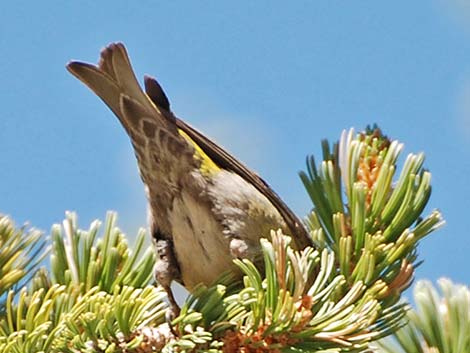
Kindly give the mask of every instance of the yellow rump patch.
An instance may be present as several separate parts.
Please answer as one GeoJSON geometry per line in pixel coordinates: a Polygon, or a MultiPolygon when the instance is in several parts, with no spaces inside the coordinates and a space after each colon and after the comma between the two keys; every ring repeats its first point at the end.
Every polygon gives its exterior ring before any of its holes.
{"type": "Polygon", "coordinates": [[[204,175],[209,176],[214,174],[220,171],[220,168],[201,148],[189,135],[179,128],[178,131],[189,143],[191,143],[195,150],[194,154],[194,158],[201,161],[200,170],[204,175]]]}

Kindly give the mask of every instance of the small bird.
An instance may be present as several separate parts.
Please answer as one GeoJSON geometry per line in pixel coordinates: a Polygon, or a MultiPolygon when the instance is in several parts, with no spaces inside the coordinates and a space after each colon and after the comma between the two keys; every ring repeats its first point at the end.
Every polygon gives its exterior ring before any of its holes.
{"type": "Polygon", "coordinates": [[[145,93],[141,88],[133,71],[126,49],[122,43],[113,43],[102,50],[98,66],[72,60],[66,68],[100,97],[116,115],[129,136],[134,149],[149,205],[149,228],[159,256],[155,269],[156,280],[167,293],[173,315],[178,315],[179,309],[170,287],[172,281],[177,281],[190,291],[201,283],[210,285],[227,271],[242,276],[234,263],[233,258],[248,258],[258,265],[262,262],[260,238],[269,236],[271,229],[281,229],[292,236],[295,249],[302,249],[312,244],[305,226],[271,188],[257,175],[215,143],[172,113],[169,102],[158,81],[145,75],[145,93]]]}

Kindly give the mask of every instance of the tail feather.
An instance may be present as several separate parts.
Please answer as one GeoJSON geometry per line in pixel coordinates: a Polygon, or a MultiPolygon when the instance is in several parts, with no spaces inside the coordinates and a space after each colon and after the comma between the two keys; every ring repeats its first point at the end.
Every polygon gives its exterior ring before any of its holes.
{"type": "Polygon", "coordinates": [[[104,101],[108,107],[112,110],[114,114],[120,118],[121,113],[119,105],[121,89],[113,78],[95,66],[87,63],[77,62],[71,62],[67,65],[67,69],[77,78],[84,83],[104,101]]]}
{"type": "Polygon", "coordinates": [[[158,125],[174,133],[178,132],[176,126],[168,114],[162,113],[159,109],[152,101],[142,90],[133,71],[126,49],[121,43],[114,43],[102,50],[98,66],[76,61],[72,61],[67,65],[67,69],[101,98],[119,119],[126,130],[130,135],[139,126],[133,125],[138,122],[127,119],[123,114],[120,105],[121,96],[128,96],[135,100],[148,111],[147,115],[152,117],[158,125]]]}
{"type": "Polygon", "coordinates": [[[107,47],[102,51],[99,66],[104,71],[111,75],[117,83],[122,88],[122,93],[138,101],[143,106],[151,111],[156,108],[150,101],[141,88],[134,73],[125,47],[120,43],[113,43],[107,47]]]}

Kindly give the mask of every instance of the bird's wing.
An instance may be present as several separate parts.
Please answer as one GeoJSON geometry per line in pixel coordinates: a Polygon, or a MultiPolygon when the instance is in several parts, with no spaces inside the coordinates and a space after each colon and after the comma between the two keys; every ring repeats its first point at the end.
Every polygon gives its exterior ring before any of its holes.
{"type": "MultiPolygon", "coordinates": [[[[211,159],[220,167],[234,172],[251,184],[269,200],[282,216],[295,239],[297,246],[301,248],[311,245],[311,241],[307,231],[303,224],[298,218],[282,200],[262,178],[248,168],[226,151],[194,128],[179,118],[175,117],[177,126],[187,134],[208,156],[211,159]]],[[[163,90],[157,81],[151,77],[145,76],[145,85],[146,93],[159,109],[170,112],[170,104],[163,90]]]]}
{"type": "Polygon", "coordinates": [[[185,175],[195,166],[194,149],[180,134],[174,116],[166,110],[158,107],[154,103],[142,90],[134,74],[124,45],[120,43],[114,43],[102,50],[98,66],[74,61],[67,64],[67,69],[100,97],[116,115],[129,135],[138,161],[141,176],[148,189],[148,198],[151,205],[150,209],[159,217],[158,231],[171,235],[171,229],[166,212],[178,190],[181,175],[185,175]]]}

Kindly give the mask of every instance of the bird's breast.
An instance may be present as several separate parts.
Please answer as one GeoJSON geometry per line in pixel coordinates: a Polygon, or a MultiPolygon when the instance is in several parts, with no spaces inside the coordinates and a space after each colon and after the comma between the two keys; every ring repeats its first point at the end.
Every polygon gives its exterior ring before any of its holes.
{"type": "Polygon", "coordinates": [[[172,209],[170,215],[172,227],[173,243],[183,282],[186,288],[190,290],[197,284],[202,283],[209,285],[219,278],[221,274],[227,271],[236,271],[230,251],[230,240],[224,236],[222,224],[215,218],[209,202],[205,202],[200,199],[195,197],[188,192],[183,191],[180,196],[174,199],[172,209]]]}
{"type": "Polygon", "coordinates": [[[182,187],[179,195],[175,197],[169,214],[174,247],[184,285],[189,289],[202,282],[207,285],[211,284],[227,271],[240,272],[233,262],[233,258],[247,258],[255,262],[260,262],[261,258],[260,238],[269,238],[270,230],[285,227],[283,220],[279,213],[264,195],[238,175],[229,171],[222,170],[208,177],[198,171],[188,175],[182,181],[182,187]]]}

